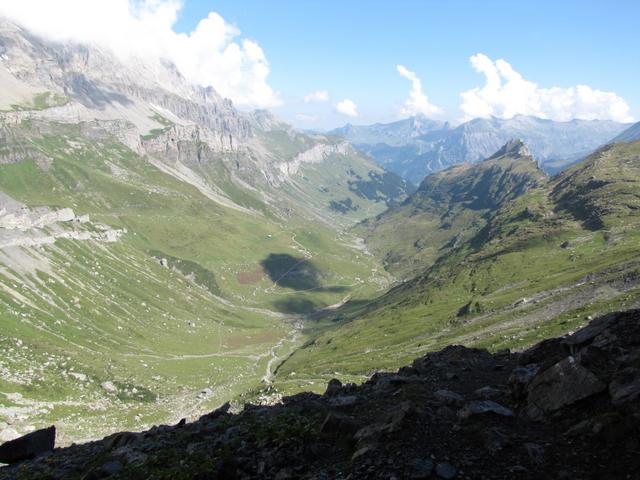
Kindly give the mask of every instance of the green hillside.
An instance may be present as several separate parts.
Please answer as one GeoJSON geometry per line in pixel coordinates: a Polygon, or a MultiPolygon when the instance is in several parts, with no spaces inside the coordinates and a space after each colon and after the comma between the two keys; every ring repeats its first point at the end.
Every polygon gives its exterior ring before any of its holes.
{"type": "Polygon", "coordinates": [[[432,265],[436,259],[453,250],[471,238],[486,225],[487,220],[502,206],[545,181],[546,175],[540,170],[524,145],[519,140],[508,143],[492,157],[478,164],[461,164],[428,176],[413,195],[398,208],[393,208],[371,219],[363,221],[354,231],[363,236],[371,250],[384,260],[386,268],[398,276],[409,277],[432,265]]]}
{"type": "MultiPolygon", "coordinates": [[[[17,431],[54,422],[59,426],[62,442],[97,436],[117,430],[134,429],[199,413],[263,385],[279,358],[288,355],[300,341],[300,315],[353,298],[367,298],[388,285],[388,276],[370,255],[361,252],[353,236],[321,222],[308,222],[325,202],[324,218],[340,217],[339,224],[353,224],[352,218],[329,207],[329,197],[318,197],[313,209],[300,207],[283,216],[294,197],[284,197],[278,206],[263,201],[262,193],[214,182],[214,167],[205,164],[200,171],[210,171],[211,186],[251,211],[225,207],[203,194],[196,187],[162,171],[118,141],[99,125],[25,121],[17,125],[5,125],[4,155],[12,162],[0,164],[0,190],[33,212],[45,206],[49,212],[71,207],[77,219],[87,214],[90,220],[60,222],[37,229],[40,235],[57,235],[55,243],[28,244],[30,230],[16,235],[26,244],[0,246],[0,341],[4,354],[0,362],[0,413],[17,431]],[[121,233],[115,241],[98,241],[107,229],[121,233]]],[[[387,208],[354,193],[363,211],[387,208]]]]}
{"type": "MultiPolygon", "coordinates": [[[[434,253],[419,260],[426,267],[420,274],[398,285],[385,294],[367,301],[351,301],[308,329],[313,338],[279,367],[276,385],[283,389],[304,388],[336,376],[344,380],[356,380],[376,369],[396,368],[422,352],[453,344],[478,345],[494,350],[522,347],[550,336],[573,330],[597,313],[637,305],[640,292],[640,219],[638,213],[638,196],[640,176],[640,142],[608,146],[565,173],[547,180],[539,176],[527,191],[490,206],[479,223],[465,230],[463,240],[439,253],[448,240],[446,235],[428,237],[434,253]]],[[[449,189],[441,176],[422,186],[432,183],[439,196],[466,198],[500,161],[503,172],[524,159],[498,158],[478,165],[466,179],[459,169],[447,172],[458,177],[449,189]],[[468,190],[453,191],[462,185],[468,190]]],[[[396,220],[406,214],[408,204],[377,219],[389,245],[398,245],[410,251],[413,238],[399,228],[393,239],[386,218],[396,220]]],[[[448,214],[438,217],[428,212],[426,234],[450,221],[448,214]]],[[[499,178],[513,186],[521,185],[517,173],[499,178]]],[[[469,217],[454,216],[465,227],[469,217]]],[[[374,226],[369,238],[374,238],[377,233],[374,226]]]]}

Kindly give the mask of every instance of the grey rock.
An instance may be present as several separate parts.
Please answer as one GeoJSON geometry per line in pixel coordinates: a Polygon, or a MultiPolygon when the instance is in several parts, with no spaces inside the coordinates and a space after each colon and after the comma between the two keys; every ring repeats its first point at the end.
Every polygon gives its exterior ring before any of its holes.
{"type": "Polygon", "coordinates": [[[118,390],[114,383],[110,381],[106,381],[101,384],[101,388],[107,392],[110,393],[116,393],[118,390]]]}
{"type": "Polygon", "coordinates": [[[597,318],[589,323],[589,324],[568,337],[564,341],[564,343],[571,347],[573,347],[586,344],[602,333],[606,329],[613,324],[618,317],[618,313],[612,313],[597,318]]]}
{"type": "Polygon", "coordinates": [[[479,398],[490,400],[496,398],[502,395],[504,392],[503,390],[489,386],[486,386],[481,388],[474,391],[474,395],[479,398]]]}
{"type": "Polygon", "coordinates": [[[376,450],[375,446],[371,445],[366,445],[356,450],[352,456],[352,461],[364,456],[369,453],[373,452],[376,450]]]}
{"type": "Polygon", "coordinates": [[[546,413],[555,411],[565,406],[604,390],[606,386],[591,372],[576,362],[573,357],[568,357],[536,376],[528,387],[528,407],[535,407],[546,413]]]}
{"type": "Polygon", "coordinates": [[[107,437],[103,440],[103,446],[105,450],[113,450],[124,446],[131,445],[138,443],[143,440],[143,434],[139,433],[127,432],[119,432],[121,433],[116,433],[107,437]]]}
{"type": "Polygon", "coordinates": [[[108,476],[115,475],[119,473],[123,470],[123,466],[121,462],[117,460],[113,460],[105,463],[100,467],[100,472],[108,476]]]}
{"type": "Polygon", "coordinates": [[[383,434],[389,431],[389,425],[382,423],[375,423],[361,428],[355,433],[354,438],[361,444],[368,444],[373,443],[383,434]]]}
{"type": "Polygon", "coordinates": [[[327,434],[334,434],[350,436],[356,431],[358,427],[352,417],[336,412],[332,412],[327,415],[320,428],[320,432],[327,434]]]}
{"type": "Polygon", "coordinates": [[[387,418],[387,424],[390,431],[398,431],[403,423],[411,416],[415,413],[414,409],[409,401],[405,401],[400,403],[397,407],[387,418]]]}
{"type": "Polygon", "coordinates": [[[287,480],[296,478],[292,470],[288,468],[283,468],[276,474],[275,479],[276,480],[287,480]]]}
{"type": "Polygon", "coordinates": [[[433,394],[440,403],[445,405],[462,406],[465,401],[464,397],[459,394],[449,390],[438,390],[433,394]]]}
{"type": "Polygon", "coordinates": [[[496,428],[490,428],[484,432],[485,442],[484,442],[486,447],[489,451],[494,453],[501,450],[511,442],[510,438],[502,429],[496,428]]]}
{"type": "Polygon", "coordinates": [[[532,461],[536,463],[543,463],[544,459],[544,447],[540,444],[528,442],[524,444],[524,446],[528,454],[532,461]]]}
{"type": "Polygon", "coordinates": [[[472,401],[468,403],[457,413],[460,418],[467,418],[473,415],[491,413],[507,417],[513,417],[514,415],[513,411],[491,400],[485,400],[481,401],[472,401]]]}
{"type": "Polygon", "coordinates": [[[536,364],[528,364],[528,365],[516,367],[511,374],[508,380],[508,384],[519,386],[523,385],[525,386],[529,384],[540,370],[540,365],[536,364]]]}

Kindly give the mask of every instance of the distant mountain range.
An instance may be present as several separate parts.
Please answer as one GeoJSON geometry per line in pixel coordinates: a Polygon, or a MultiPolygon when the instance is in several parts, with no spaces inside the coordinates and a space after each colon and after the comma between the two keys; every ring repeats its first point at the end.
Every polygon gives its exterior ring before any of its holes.
{"type": "Polygon", "coordinates": [[[637,122],[627,129],[620,134],[612,140],[613,143],[624,142],[631,142],[640,140],[640,122],[637,122]]]}
{"type": "Polygon", "coordinates": [[[414,117],[387,124],[376,124],[365,126],[346,125],[328,133],[343,137],[387,169],[418,185],[426,175],[460,163],[474,163],[486,158],[511,139],[519,138],[527,143],[534,158],[547,173],[555,173],[583,158],[597,148],[623,132],[630,125],[606,120],[575,120],[564,122],[519,115],[509,119],[492,118],[488,119],[477,118],[454,127],[449,123],[418,117],[414,117]]]}

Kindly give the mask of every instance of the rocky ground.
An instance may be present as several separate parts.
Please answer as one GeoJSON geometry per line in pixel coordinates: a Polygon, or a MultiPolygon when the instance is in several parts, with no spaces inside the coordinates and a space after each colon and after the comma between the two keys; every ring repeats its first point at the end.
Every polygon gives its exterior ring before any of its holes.
{"type": "Polygon", "coordinates": [[[337,380],[331,381],[324,395],[305,393],[283,399],[282,404],[270,406],[247,405],[242,413],[233,415],[226,406],[191,423],[155,427],[142,433],[119,433],[96,442],[55,450],[26,462],[0,469],[0,479],[98,479],[102,478],[161,479],[355,479],[366,478],[403,479],[635,479],[640,478],[640,309],[602,316],[571,336],[547,340],[522,353],[496,352],[453,346],[424,356],[395,373],[378,373],[362,386],[342,385],[337,380]]]}

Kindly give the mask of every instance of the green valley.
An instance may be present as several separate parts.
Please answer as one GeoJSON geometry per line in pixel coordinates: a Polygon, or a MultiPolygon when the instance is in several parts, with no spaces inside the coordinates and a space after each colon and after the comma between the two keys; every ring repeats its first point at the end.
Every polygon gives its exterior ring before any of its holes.
{"type": "Polygon", "coordinates": [[[552,178],[543,178],[529,156],[500,155],[470,167],[455,167],[427,178],[416,194],[403,205],[357,227],[367,232],[373,249],[384,252],[385,245],[408,252],[416,248],[415,239],[427,238],[431,250],[424,254],[384,257],[388,266],[391,258],[401,258],[392,268],[422,270],[379,297],[351,301],[307,328],[312,339],[285,361],[278,370],[277,385],[284,390],[308,387],[334,377],[355,382],[377,369],[395,369],[416,356],[452,344],[480,346],[493,350],[521,348],[540,340],[578,328],[598,313],[639,306],[640,282],[638,191],[640,179],[640,142],[605,146],[576,166],[552,178]],[[500,175],[490,177],[516,187],[499,191],[511,197],[476,210],[463,207],[476,201],[476,189],[499,164],[500,175]],[[444,195],[448,200],[445,211],[436,211],[433,204],[444,195]],[[458,177],[453,184],[445,183],[450,176],[458,177]],[[451,238],[459,239],[453,246],[451,238]]]}
{"type": "MultiPolygon", "coordinates": [[[[0,165],[0,190],[18,205],[9,215],[32,215],[45,206],[48,213],[71,208],[76,219],[6,230],[7,242],[0,250],[0,292],[3,351],[9,352],[1,361],[0,411],[16,430],[55,421],[67,441],[171,420],[205,411],[267,383],[275,361],[291,352],[300,340],[300,315],[337,303],[346,298],[365,298],[385,287],[390,279],[371,256],[359,249],[353,234],[330,227],[323,222],[309,223],[303,215],[316,216],[316,210],[299,208],[285,217],[286,206],[271,207],[245,191],[244,210],[224,206],[191,184],[162,171],[118,141],[102,126],[91,124],[72,125],[34,120],[3,128],[12,143],[5,143],[6,155],[27,152],[20,160],[0,165]],[[116,232],[110,242],[91,235],[105,231],[116,232]]],[[[343,216],[326,208],[324,216],[343,216]]],[[[317,194],[317,212],[324,200],[317,194]]],[[[346,217],[339,222],[347,225],[353,221],[346,217]]]]}

